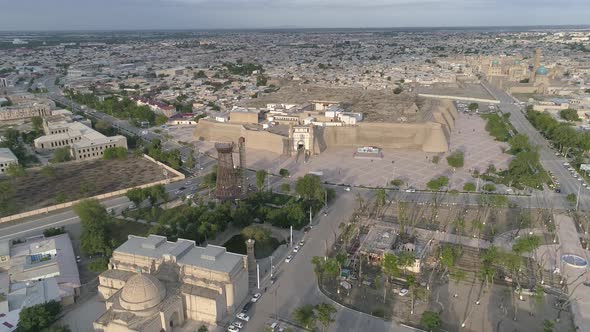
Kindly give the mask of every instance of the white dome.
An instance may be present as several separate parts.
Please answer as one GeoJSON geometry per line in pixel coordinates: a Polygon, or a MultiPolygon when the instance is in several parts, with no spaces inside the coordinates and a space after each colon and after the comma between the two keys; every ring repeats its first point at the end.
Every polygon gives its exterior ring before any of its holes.
{"type": "Polygon", "coordinates": [[[135,275],[128,280],[123,288],[120,298],[120,303],[123,308],[132,311],[139,311],[151,308],[157,305],[165,298],[166,292],[165,288],[158,279],[148,274],[144,274],[140,273],[135,275]]]}

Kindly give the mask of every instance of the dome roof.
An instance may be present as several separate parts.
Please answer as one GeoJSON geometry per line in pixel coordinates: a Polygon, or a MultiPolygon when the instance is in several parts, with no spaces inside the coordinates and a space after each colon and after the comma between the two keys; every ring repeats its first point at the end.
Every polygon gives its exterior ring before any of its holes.
{"type": "Polygon", "coordinates": [[[536,70],[536,74],[539,75],[547,75],[548,73],[548,69],[546,67],[542,66],[541,66],[536,70]]]}
{"type": "Polygon", "coordinates": [[[120,298],[120,303],[123,308],[132,311],[139,311],[148,309],[153,307],[160,303],[165,298],[166,292],[165,288],[159,280],[152,275],[139,273],[130,278],[123,287],[120,298]]]}
{"type": "Polygon", "coordinates": [[[492,65],[498,65],[499,64],[499,60],[497,59],[495,59],[492,61],[492,65]]]}

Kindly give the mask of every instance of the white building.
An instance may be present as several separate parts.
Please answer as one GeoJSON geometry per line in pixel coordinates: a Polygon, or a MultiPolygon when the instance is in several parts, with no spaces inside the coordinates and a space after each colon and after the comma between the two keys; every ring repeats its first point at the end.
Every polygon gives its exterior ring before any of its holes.
{"type": "Polygon", "coordinates": [[[46,135],[38,138],[34,140],[34,145],[36,149],[47,150],[51,150],[64,147],[70,147],[70,152],[73,159],[77,160],[81,160],[101,158],[105,149],[115,147],[122,147],[127,149],[127,144],[126,137],[120,135],[108,137],[90,127],[88,122],[84,123],[74,121],[61,113],[61,115],[48,117],[44,119],[43,127],[46,135]]]}
{"type": "Polygon", "coordinates": [[[61,234],[47,238],[40,236],[27,239],[24,243],[13,244],[11,248],[8,240],[0,242],[0,292],[4,295],[0,297],[0,322],[2,331],[15,331],[17,326],[19,314],[22,309],[54,300],[66,305],[74,303],[75,297],[79,295],[80,282],[76,259],[68,234],[61,234]]]}
{"type": "Polygon", "coordinates": [[[6,148],[0,148],[0,175],[4,174],[9,166],[12,164],[18,164],[18,160],[16,156],[14,155],[10,149],[6,148]]]}

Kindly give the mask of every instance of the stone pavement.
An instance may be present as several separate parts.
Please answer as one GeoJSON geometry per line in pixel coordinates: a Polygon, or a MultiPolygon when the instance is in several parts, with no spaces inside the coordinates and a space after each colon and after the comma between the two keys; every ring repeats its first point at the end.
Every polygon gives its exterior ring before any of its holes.
{"type": "MultiPolygon", "coordinates": [[[[569,295],[572,299],[571,306],[574,317],[574,324],[578,329],[575,331],[584,332],[590,332],[590,288],[583,283],[588,283],[589,271],[588,265],[584,268],[575,268],[565,263],[560,259],[558,264],[560,264],[561,275],[566,278],[568,285],[568,291],[569,295]]],[[[564,254],[576,254],[589,261],[588,251],[583,249],[581,245],[576,227],[572,218],[566,215],[556,215],[555,217],[559,239],[560,247],[558,251],[559,258],[564,254]]]]}

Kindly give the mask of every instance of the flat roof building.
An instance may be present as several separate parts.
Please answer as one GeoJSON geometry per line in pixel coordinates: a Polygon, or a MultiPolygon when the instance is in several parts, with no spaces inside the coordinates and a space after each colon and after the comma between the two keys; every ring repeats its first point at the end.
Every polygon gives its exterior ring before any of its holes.
{"type": "Polygon", "coordinates": [[[106,300],[106,311],[94,323],[94,329],[98,331],[160,331],[183,325],[186,320],[193,320],[213,324],[219,322],[227,315],[233,315],[240,304],[246,299],[248,292],[247,256],[227,252],[224,247],[209,245],[205,247],[196,246],[194,241],[179,239],[174,243],[161,236],[151,235],[147,237],[129,236],[127,241],[114,251],[108,269],[99,276],[99,292],[106,300]]]}
{"type": "Polygon", "coordinates": [[[17,158],[10,149],[6,148],[0,148],[0,175],[4,174],[8,168],[11,164],[18,164],[18,160],[17,158]]]}

